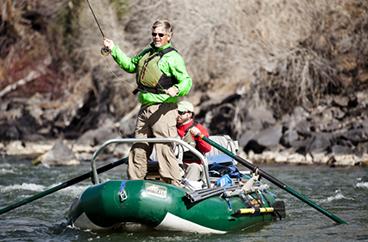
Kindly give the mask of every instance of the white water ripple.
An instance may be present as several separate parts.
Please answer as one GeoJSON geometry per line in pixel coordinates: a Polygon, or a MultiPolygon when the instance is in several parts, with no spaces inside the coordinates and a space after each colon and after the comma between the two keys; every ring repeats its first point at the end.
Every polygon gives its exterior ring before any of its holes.
{"type": "Polygon", "coordinates": [[[62,192],[66,195],[73,197],[76,197],[80,195],[88,186],[72,186],[65,188],[62,192]]]}
{"type": "Polygon", "coordinates": [[[12,167],[12,165],[8,163],[0,163],[0,167],[6,167],[7,168],[12,167]]]}
{"type": "Polygon", "coordinates": [[[9,169],[1,168],[0,171],[0,175],[9,174],[15,174],[16,173],[13,169],[9,169]]]}
{"type": "Polygon", "coordinates": [[[344,196],[340,190],[338,190],[334,192],[336,193],[336,194],[332,196],[328,197],[327,198],[322,200],[321,202],[330,202],[338,200],[346,199],[347,200],[354,200],[353,198],[349,198],[344,196]]]}
{"type": "Polygon", "coordinates": [[[39,192],[44,190],[45,188],[45,186],[32,183],[23,183],[21,184],[17,184],[6,186],[0,186],[0,191],[3,192],[7,192],[17,190],[23,190],[34,191],[39,192]]]}
{"type": "Polygon", "coordinates": [[[356,185],[357,188],[367,188],[368,190],[368,182],[358,182],[356,185]]]}

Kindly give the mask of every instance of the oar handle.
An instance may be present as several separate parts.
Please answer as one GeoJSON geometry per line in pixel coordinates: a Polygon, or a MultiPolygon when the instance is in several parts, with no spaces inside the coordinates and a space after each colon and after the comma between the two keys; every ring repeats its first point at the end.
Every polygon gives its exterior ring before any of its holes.
{"type": "Polygon", "coordinates": [[[347,222],[332,213],[321,207],[301,193],[299,193],[276,178],[272,176],[266,172],[255,166],[250,162],[234,154],[230,151],[228,150],[224,147],[215,142],[203,135],[199,135],[203,140],[224,153],[229,156],[231,157],[243,165],[254,172],[258,172],[258,174],[282,189],[288,192],[309,205],[322,213],[333,220],[337,223],[342,224],[347,224],[347,222]]]}
{"type": "MultiPolygon", "coordinates": [[[[0,215],[26,204],[43,197],[50,194],[67,187],[73,185],[86,179],[90,177],[93,173],[89,172],[84,174],[77,177],[71,179],[56,186],[27,198],[15,203],[1,209],[0,210],[0,215]]],[[[115,167],[118,166],[127,162],[127,158],[126,158],[110,163],[97,169],[97,173],[102,173],[115,167]]]]}

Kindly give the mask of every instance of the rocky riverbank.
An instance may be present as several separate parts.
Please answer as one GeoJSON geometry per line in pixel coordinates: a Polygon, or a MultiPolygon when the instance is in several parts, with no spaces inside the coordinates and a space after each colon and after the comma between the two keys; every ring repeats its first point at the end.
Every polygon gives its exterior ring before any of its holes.
{"type": "MultiPolygon", "coordinates": [[[[92,159],[93,154],[98,148],[98,146],[94,147],[87,145],[76,145],[69,141],[64,141],[67,148],[59,144],[54,140],[50,141],[36,142],[27,142],[13,141],[5,145],[0,143],[0,157],[11,157],[28,159],[32,159],[32,164],[37,165],[41,164],[46,166],[71,165],[78,165],[82,162],[88,162],[92,159]]],[[[270,163],[308,165],[327,165],[332,167],[339,166],[368,166],[368,154],[364,154],[360,156],[353,154],[335,154],[331,153],[327,154],[323,152],[315,152],[304,155],[296,153],[291,150],[271,151],[265,151],[261,153],[255,153],[252,151],[246,153],[240,150],[237,154],[255,164],[270,163]]],[[[111,158],[126,157],[130,147],[124,146],[117,149],[110,149],[111,153],[109,157],[111,158]]]]}
{"type": "MultiPolygon", "coordinates": [[[[154,5],[144,0],[117,1],[99,0],[92,3],[106,35],[115,40],[128,55],[133,55],[150,41],[150,24],[157,18],[169,18],[175,25],[174,45],[183,56],[193,80],[193,87],[188,99],[195,104],[198,121],[207,126],[211,134],[227,134],[239,141],[241,154],[255,162],[273,162],[309,164],[326,164],[332,166],[347,165],[351,166],[367,164],[368,143],[368,63],[368,2],[345,0],[303,0],[292,2],[279,0],[261,1],[201,1],[195,0],[179,1],[174,5],[168,0],[161,1],[154,5]]],[[[58,0],[51,4],[47,0],[19,1],[4,0],[0,5],[0,70],[0,150],[3,155],[25,155],[35,157],[35,162],[48,159],[51,164],[58,164],[53,155],[47,151],[69,152],[71,163],[89,159],[96,148],[108,139],[119,136],[131,137],[139,105],[132,92],[135,87],[134,76],[124,73],[110,57],[101,57],[100,52],[102,41],[90,10],[83,0],[58,0]],[[65,141],[64,147],[60,141],[55,148],[56,140],[65,141]]],[[[123,156],[127,151],[118,151],[123,156]]]]}
{"type": "Polygon", "coordinates": [[[245,156],[256,162],[266,162],[308,164],[324,164],[332,166],[345,166],[368,165],[368,103],[366,98],[367,92],[356,92],[349,97],[343,97],[338,95],[330,96],[320,101],[319,105],[312,109],[297,107],[289,114],[285,114],[277,118],[277,113],[266,106],[261,104],[253,106],[247,100],[248,95],[235,94],[219,102],[202,102],[202,109],[197,117],[216,134],[229,134],[233,137],[238,137],[239,144],[245,156]]]}
{"type": "MultiPolygon", "coordinates": [[[[94,147],[89,145],[78,144],[72,140],[66,140],[59,139],[55,140],[45,140],[36,142],[12,141],[5,144],[1,143],[0,146],[0,157],[13,157],[19,159],[21,158],[31,160],[33,165],[37,165],[41,164],[47,166],[79,165],[82,162],[88,162],[92,159],[94,152],[98,149],[98,145],[94,147]]],[[[105,159],[127,157],[130,148],[126,145],[114,146],[107,149],[109,153],[104,156],[105,159]]]]}

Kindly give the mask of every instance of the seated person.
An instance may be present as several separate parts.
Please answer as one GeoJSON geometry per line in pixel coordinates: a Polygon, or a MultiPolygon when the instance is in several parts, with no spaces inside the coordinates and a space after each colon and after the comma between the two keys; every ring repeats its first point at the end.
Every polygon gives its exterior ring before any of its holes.
{"type": "MultiPolygon", "coordinates": [[[[178,105],[177,128],[178,134],[182,140],[188,143],[194,147],[203,154],[207,153],[211,150],[211,146],[200,138],[200,133],[207,137],[209,136],[207,129],[202,126],[194,121],[194,107],[190,102],[186,101],[180,101],[178,105]]],[[[190,181],[196,182],[200,182],[203,177],[203,168],[200,161],[198,157],[197,157],[189,151],[185,151],[183,155],[183,163],[185,171],[185,178],[190,181]]]]}

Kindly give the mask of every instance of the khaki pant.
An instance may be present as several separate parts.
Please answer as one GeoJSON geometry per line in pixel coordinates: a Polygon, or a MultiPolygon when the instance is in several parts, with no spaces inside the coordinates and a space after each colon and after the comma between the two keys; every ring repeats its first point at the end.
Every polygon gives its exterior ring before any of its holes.
{"type": "Polygon", "coordinates": [[[203,179],[203,170],[202,165],[200,165],[196,163],[188,163],[190,164],[184,163],[185,169],[185,178],[191,181],[199,181],[203,179]]]}
{"type": "MultiPolygon", "coordinates": [[[[142,106],[139,112],[136,125],[135,134],[135,138],[150,138],[154,137],[161,138],[174,138],[178,137],[176,125],[177,110],[176,112],[177,104],[171,103],[164,103],[148,106],[142,106]]],[[[174,182],[177,182],[181,180],[181,174],[179,165],[173,152],[173,145],[170,143],[156,143],[154,144],[159,167],[159,173],[163,180],[170,180],[174,182]]],[[[135,143],[132,147],[129,155],[128,174],[129,179],[136,180],[145,178],[147,171],[147,161],[152,151],[152,144],[146,143],[135,143]]]]}

